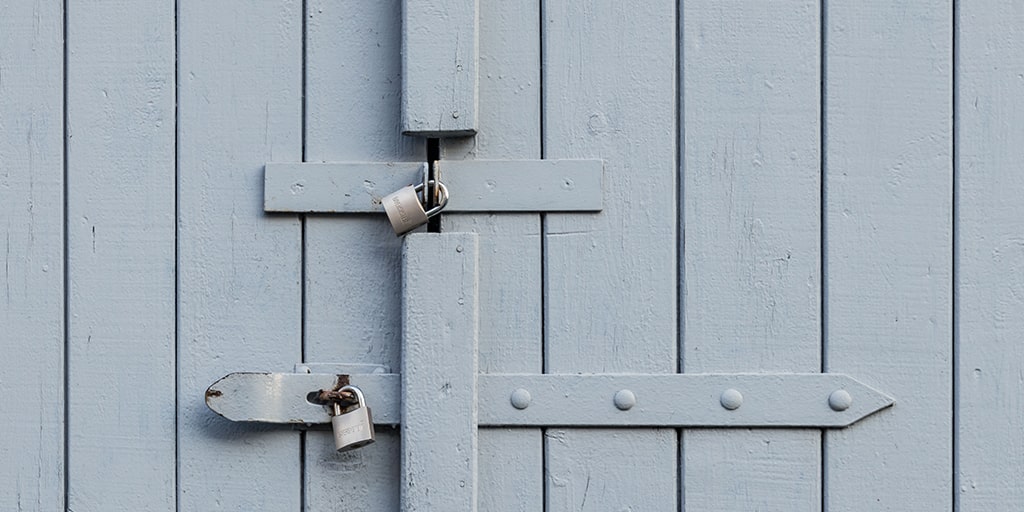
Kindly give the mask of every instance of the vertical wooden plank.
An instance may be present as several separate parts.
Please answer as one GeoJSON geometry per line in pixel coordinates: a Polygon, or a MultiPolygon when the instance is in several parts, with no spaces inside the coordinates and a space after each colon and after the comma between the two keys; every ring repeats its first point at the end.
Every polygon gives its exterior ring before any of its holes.
{"type": "MultiPolygon", "coordinates": [[[[605,162],[605,210],[599,214],[554,214],[546,216],[545,249],[546,370],[550,372],[622,371],[671,373],[677,370],[677,251],[677,176],[676,3],[664,0],[630,3],[607,0],[544,0],[543,5],[543,143],[545,158],[603,158],[605,162]]],[[[546,432],[546,506],[551,510],[675,510],[677,505],[677,432],[673,429],[559,429],[546,432]]]]}
{"type": "Polygon", "coordinates": [[[952,9],[951,0],[926,0],[910,3],[871,0],[862,2],[830,2],[826,8],[825,134],[826,371],[850,374],[895,398],[896,406],[843,430],[826,432],[825,503],[830,512],[874,510],[950,510],[952,506],[951,344],[952,90],[952,9]]]}
{"type": "Polygon", "coordinates": [[[402,0],[402,132],[421,136],[444,137],[471,135],[477,130],[478,68],[478,22],[479,0],[402,0]]]}
{"type": "MultiPolygon", "coordinates": [[[[306,122],[305,157],[307,161],[425,161],[426,151],[422,141],[401,135],[401,35],[400,0],[365,2],[337,2],[326,0],[308,0],[306,14],[306,122]]],[[[361,217],[308,215],[305,230],[306,274],[304,355],[307,362],[381,363],[398,372],[401,362],[401,240],[395,236],[383,213],[361,217]]],[[[399,509],[400,447],[397,429],[377,428],[377,443],[355,451],[341,454],[334,452],[331,432],[315,431],[307,432],[305,482],[307,511],[336,510],[339,504],[354,510],[389,512],[399,509]]]]}
{"type": "Polygon", "coordinates": [[[1024,53],[1024,4],[1011,0],[991,0],[983,2],[961,2],[957,8],[956,105],[956,245],[956,332],[958,389],[957,397],[957,510],[964,512],[996,510],[1024,503],[1024,488],[1019,484],[1024,478],[1024,380],[1024,348],[1020,343],[1020,333],[1024,331],[1024,319],[1020,314],[1024,288],[1024,222],[1020,199],[1024,184],[1020,164],[1024,159],[1024,53]]]}
{"type": "Polygon", "coordinates": [[[2,357],[0,361],[0,414],[5,432],[0,439],[0,510],[57,510],[65,507],[64,396],[64,322],[65,310],[64,271],[63,12],[61,2],[31,2],[8,0],[0,2],[0,107],[0,241],[4,257],[0,314],[2,357]]]}
{"type": "Polygon", "coordinates": [[[175,16],[173,4],[155,1],[141,2],[123,0],[100,9],[92,2],[70,1],[68,7],[67,119],[68,123],[68,236],[69,332],[68,507],[77,510],[174,510],[175,506],[175,100],[175,16]]]}
{"type": "Polygon", "coordinates": [[[478,285],[478,252],[477,235],[469,233],[418,233],[409,235],[404,241],[402,278],[403,284],[402,315],[403,344],[402,383],[402,477],[401,510],[476,512],[477,508],[477,419],[478,285]]]}
{"type": "MultiPolygon", "coordinates": [[[[475,215],[442,215],[442,231],[479,232],[480,259],[479,366],[481,372],[542,373],[542,300],[540,215],[500,213],[475,215]]],[[[474,139],[442,139],[443,158],[518,159],[540,159],[540,2],[484,2],[480,7],[480,93],[479,131],[474,139]]],[[[479,430],[479,483],[478,507],[482,511],[512,511],[531,512],[543,510],[543,449],[542,430],[535,428],[488,428],[479,430]]]]}
{"type": "Polygon", "coordinates": [[[295,0],[253,2],[235,0],[220,2],[182,2],[178,6],[179,303],[179,509],[184,510],[297,510],[300,502],[300,459],[299,434],[291,429],[230,424],[215,416],[204,404],[203,389],[224,374],[241,369],[287,371],[300,358],[301,308],[301,229],[296,215],[265,215],[262,210],[263,163],[301,160],[302,2],[295,0]]]}
{"type": "MultiPolygon", "coordinates": [[[[684,137],[684,280],[683,359],[685,372],[817,372],[820,368],[820,74],[819,6],[816,0],[790,0],[768,4],[755,0],[738,3],[684,2],[682,37],[684,137]]],[[[687,511],[821,510],[820,432],[816,430],[743,429],[702,429],[683,432],[684,499],[687,511]]]]}

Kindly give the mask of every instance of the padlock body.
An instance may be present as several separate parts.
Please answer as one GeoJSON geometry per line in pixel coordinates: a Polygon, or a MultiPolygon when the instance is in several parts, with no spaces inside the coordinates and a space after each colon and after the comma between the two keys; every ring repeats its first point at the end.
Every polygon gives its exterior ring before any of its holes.
{"type": "Polygon", "coordinates": [[[370,408],[364,406],[360,406],[338,415],[332,416],[332,424],[336,449],[340,452],[356,449],[374,442],[375,435],[370,408]]]}
{"type": "Polygon", "coordinates": [[[418,196],[415,187],[410,185],[384,197],[382,201],[387,216],[396,234],[401,235],[427,223],[428,217],[418,196]]]}

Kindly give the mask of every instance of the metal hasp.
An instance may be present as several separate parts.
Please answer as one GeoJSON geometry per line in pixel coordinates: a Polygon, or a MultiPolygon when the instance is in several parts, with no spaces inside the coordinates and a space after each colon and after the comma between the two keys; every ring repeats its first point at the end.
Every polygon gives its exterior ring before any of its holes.
{"type": "MultiPolygon", "coordinates": [[[[482,427],[518,426],[570,427],[591,426],[614,427],[770,427],[843,428],[894,404],[890,397],[844,374],[477,374],[477,424],[482,427]]],[[[331,419],[326,408],[306,400],[310,392],[336,387],[339,375],[327,373],[302,374],[241,372],[229,374],[209,387],[206,400],[208,407],[229,420],[287,424],[329,424],[331,419]]],[[[400,425],[402,418],[402,375],[394,373],[343,375],[365,392],[367,405],[373,409],[374,423],[381,425],[400,425]]]]}
{"type": "MultiPolygon", "coordinates": [[[[602,210],[603,160],[444,160],[440,162],[443,171],[443,179],[451,195],[444,213],[471,212],[597,212],[602,210]]],[[[406,186],[420,182],[423,162],[395,162],[391,163],[267,163],[265,167],[264,208],[266,212],[322,213],[380,213],[382,197],[406,186]]]]}
{"type": "Polygon", "coordinates": [[[402,130],[404,134],[428,137],[454,137],[474,135],[477,131],[478,89],[478,0],[403,0],[402,59],[402,130]]]}

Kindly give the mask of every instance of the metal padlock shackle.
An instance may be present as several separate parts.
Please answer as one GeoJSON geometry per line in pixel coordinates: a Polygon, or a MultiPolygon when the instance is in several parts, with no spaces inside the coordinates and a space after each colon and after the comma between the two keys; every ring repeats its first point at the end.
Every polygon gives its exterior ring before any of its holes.
{"type": "MultiPolygon", "coordinates": [[[[448,189],[442,182],[434,180],[428,180],[426,185],[435,187],[439,193],[438,204],[429,210],[424,211],[428,218],[432,217],[438,213],[447,205],[449,198],[448,189]]],[[[427,204],[427,194],[425,184],[419,184],[414,187],[414,191],[422,194],[421,204],[427,204]]]]}
{"type": "MultiPolygon", "coordinates": [[[[366,407],[363,393],[357,386],[347,385],[338,389],[338,392],[348,391],[353,393],[356,397],[358,407],[362,408],[366,407]]],[[[341,409],[341,405],[338,401],[334,401],[333,403],[335,415],[339,415],[342,414],[341,409]]]]}

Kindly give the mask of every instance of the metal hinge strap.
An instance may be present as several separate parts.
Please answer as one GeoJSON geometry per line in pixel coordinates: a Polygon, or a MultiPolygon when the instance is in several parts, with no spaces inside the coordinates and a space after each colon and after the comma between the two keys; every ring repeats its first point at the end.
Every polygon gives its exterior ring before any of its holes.
{"type": "MultiPolygon", "coordinates": [[[[479,427],[509,426],[565,427],[588,426],[617,427],[773,427],[843,428],[895,403],[892,398],[844,374],[818,374],[479,374],[477,378],[479,427]]],[[[308,393],[337,386],[339,375],[294,373],[231,373],[212,385],[205,396],[209,407],[229,420],[308,425],[330,423],[327,408],[307,401],[308,393]]],[[[349,382],[363,388],[377,424],[396,425],[401,422],[401,375],[396,373],[345,374],[349,382]]]]}

